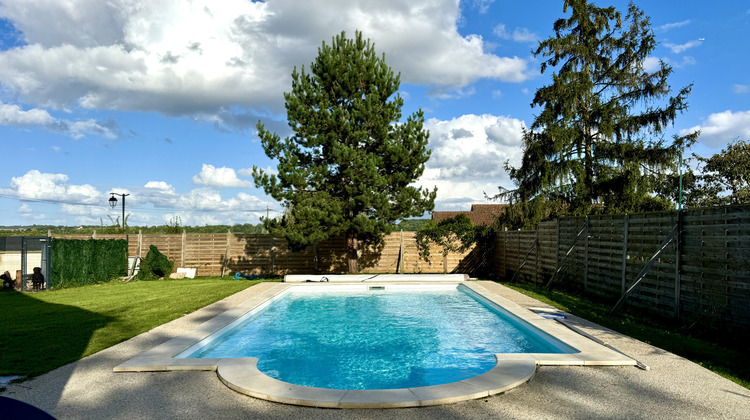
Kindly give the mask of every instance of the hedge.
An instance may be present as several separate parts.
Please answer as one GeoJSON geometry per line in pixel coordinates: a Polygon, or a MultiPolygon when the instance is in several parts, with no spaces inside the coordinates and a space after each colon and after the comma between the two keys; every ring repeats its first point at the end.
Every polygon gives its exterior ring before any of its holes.
{"type": "Polygon", "coordinates": [[[98,283],[127,275],[128,244],[126,240],[97,240],[93,239],[85,240],[57,239],[53,238],[51,244],[51,272],[49,278],[49,287],[72,287],[98,283]]]}

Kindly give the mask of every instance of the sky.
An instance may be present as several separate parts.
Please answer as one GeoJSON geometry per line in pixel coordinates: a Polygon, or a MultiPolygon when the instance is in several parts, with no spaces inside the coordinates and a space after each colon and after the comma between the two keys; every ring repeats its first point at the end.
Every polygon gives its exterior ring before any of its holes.
{"type": "MultiPolygon", "coordinates": [[[[255,128],[258,121],[285,138],[290,132],[286,122],[283,94],[291,90],[291,69],[311,64],[322,42],[330,43],[335,34],[360,30],[394,71],[400,73],[404,117],[422,109],[432,154],[423,175],[414,185],[438,189],[435,210],[469,210],[472,203],[482,203],[500,187],[513,187],[503,164],[520,165],[522,129],[530,126],[539,108],[530,107],[535,91],[550,82],[552,71],[540,72],[542,58],[531,54],[538,42],[553,35],[553,21],[564,16],[562,0],[332,0],[328,1],[168,0],[1,0],[0,11],[0,225],[107,225],[122,213],[121,200],[114,209],[109,206],[110,193],[125,194],[129,226],[160,225],[175,221],[188,225],[259,223],[260,216],[280,214],[284,207],[252,184],[251,167],[273,171],[278,163],[265,156],[255,128]]],[[[669,80],[674,92],[693,83],[688,107],[663,134],[665,139],[700,129],[701,137],[689,152],[710,157],[735,139],[750,140],[750,53],[750,2],[742,1],[642,0],[634,2],[649,16],[658,45],[644,66],[655,69],[661,59],[675,70],[669,80]]],[[[624,0],[594,1],[598,6],[614,6],[624,14],[628,5],[624,0]]]]}

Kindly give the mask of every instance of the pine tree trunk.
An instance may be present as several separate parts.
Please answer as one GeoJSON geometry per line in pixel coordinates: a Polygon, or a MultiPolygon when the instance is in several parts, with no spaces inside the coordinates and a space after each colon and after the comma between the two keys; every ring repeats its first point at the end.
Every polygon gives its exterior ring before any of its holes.
{"type": "Polygon", "coordinates": [[[353,231],[349,231],[347,234],[346,242],[348,265],[348,271],[350,274],[359,273],[358,261],[358,257],[357,253],[358,243],[357,232],[353,231]]]}
{"type": "Polygon", "coordinates": [[[592,137],[587,126],[585,143],[584,174],[584,184],[586,193],[584,197],[587,212],[589,207],[593,201],[594,197],[594,161],[593,154],[592,137]]]}

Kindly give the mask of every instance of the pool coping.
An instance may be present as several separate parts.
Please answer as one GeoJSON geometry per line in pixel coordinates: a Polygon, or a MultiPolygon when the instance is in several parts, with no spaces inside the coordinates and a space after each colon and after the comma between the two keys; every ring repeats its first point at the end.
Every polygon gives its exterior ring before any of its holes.
{"type": "Polygon", "coordinates": [[[216,371],[219,378],[226,386],[238,392],[258,398],[288,404],[332,408],[383,408],[412,407],[447,404],[467,400],[481,398],[507,391],[524,383],[532,378],[538,366],[560,365],[592,366],[637,365],[635,360],[573,331],[560,322],[545,318],[487,289],[477,282],[459,282],[465,286],[539,329],[573,347],[580,352],[565,354],[537,353],[515,354],[496,354],[496,365],[486,373],[465,380],[447,384],[422,387],[384,390],[342,390],[307,387],[283,382],[263,374],[257,367],[258,359],[253,357],[224,359],[216,358],[199,359],[177,358],[180,353],[291,287],[327,287],[320,283],[279,283],[240,304],[205,322],[193,330],[169,340],[115,367],[113,372],[144,372],[196,370],[201,371],[216,371]]]}

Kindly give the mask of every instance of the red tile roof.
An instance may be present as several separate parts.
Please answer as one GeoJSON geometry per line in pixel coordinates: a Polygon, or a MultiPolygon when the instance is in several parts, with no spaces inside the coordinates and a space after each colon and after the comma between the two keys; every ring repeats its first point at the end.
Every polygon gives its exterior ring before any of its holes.
{"type": "Polygon", "coordinates": [[[471,211],[436,211],[432,213],[432,220],[437,223],[443,220],[457,216],[459,214],[464,214],[476,225],[487,226],[491,225],[500,214],[504,212],[507,205],[503,204],[472,204],[471,211]]]}

